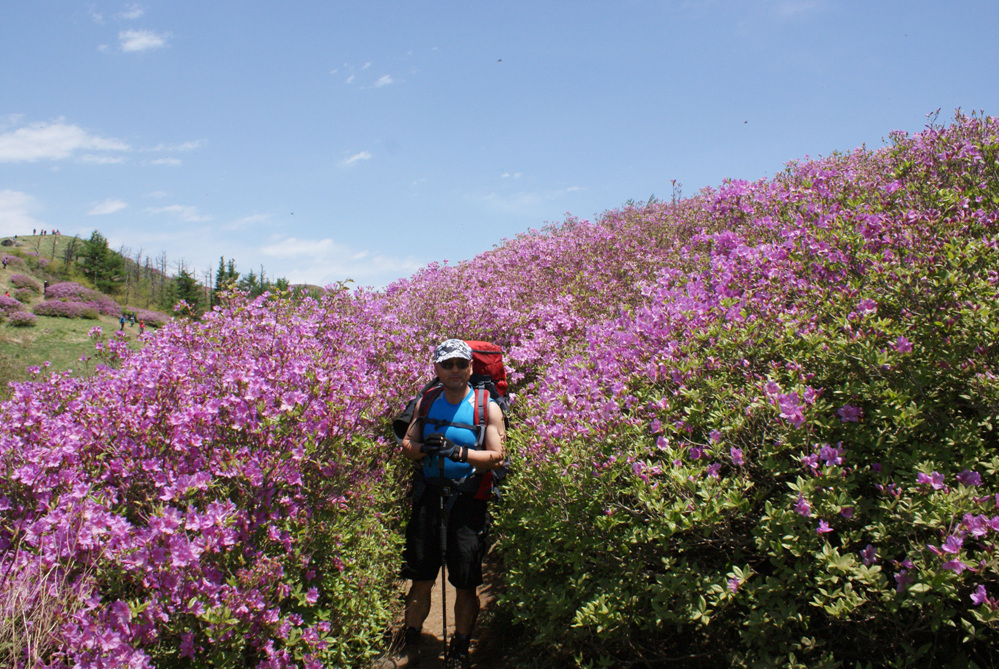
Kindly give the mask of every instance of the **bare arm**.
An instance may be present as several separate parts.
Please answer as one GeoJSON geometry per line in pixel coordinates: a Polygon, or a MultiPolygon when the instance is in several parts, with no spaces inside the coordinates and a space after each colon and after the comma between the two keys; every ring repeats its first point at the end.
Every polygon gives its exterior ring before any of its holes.
{"type": "Polygon", "coordinates": [[[504,417],[500,408],[495,402],[489,402],[488,407],[488,420],[485,437],[485,449],[478,451],[470,450],[467,457],[467,461],[478,469],[483,470],[495,469],[502,465],[505,459],[505,441],[506,437],[504,417]]]}
{"type": "Polygon", "coordinates": [[[422,397],[417,403],[414,411],[413,416],[406,433],[401,442],[401,446],[403,453],[407,458],[415,460],[422,459],[427,456],[419,451],[422,444],[422,435],[420,434],[419,421],[420,407],[422,403],[422,397]]]}

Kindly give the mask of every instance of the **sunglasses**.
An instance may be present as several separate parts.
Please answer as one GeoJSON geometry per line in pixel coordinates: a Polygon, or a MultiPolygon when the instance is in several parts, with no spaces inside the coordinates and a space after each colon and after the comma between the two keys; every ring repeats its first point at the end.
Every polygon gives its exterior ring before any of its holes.
{"type": "Polygon", "coordinates": [[[444,370],[450,370],[455,367],[460,370],[464,370],[468,368],[470,364],[470,361],[463,359],[452,359],[454,358],[438,363],[444,370]]]}

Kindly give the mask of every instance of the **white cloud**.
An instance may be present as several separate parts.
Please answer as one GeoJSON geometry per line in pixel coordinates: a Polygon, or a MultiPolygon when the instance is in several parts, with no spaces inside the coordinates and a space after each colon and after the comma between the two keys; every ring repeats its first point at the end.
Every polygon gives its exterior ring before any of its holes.
{"type": "Polygon", "coordinates": [[[225,227],[230,230],[240,230],[260,224],[267,223],[272,217],[268,214],[255,214],[237,219],[230,222],[225,227]]]}
{"type": "Polygon", "coordinates": [[[816,13],[825,9],[826,4],[826,0],[776,0],[772,5],[773,12],[780,19],[785,20],[816,13]]]}
{"type": "Polygon", "coordinates": [[[91,209],[86,212],[89,215],[105,215],[114,213],[129,206],[125,202],[115,199],[107,199],[102,202],[93,203],[91,209]]]}
{"type": "Polygon", "coordinates": [[[501,178],[507,179],[508,178],[518,179],[522,177],[522,173],[519,172],[513,173],[506,172],[501,175],[501,178]]]}
{"type": "Polygon", "coordinates": [[[542,216],[548,204],[558,200],[568,194],[585,190],[577,185],[569,188],[550,191],[538,191],[530,192],[524,191],[503,195],[495,193],[491,193],[479,199],[486,205],[500,211],[523,216],[542,216]]]}
{"type": "Polygon", "coordinates": [[[394,83],[394,81],[390,75],[382,75],[373,85],[374,88],[380,88],[394,83]]]}
{"type": "Polygon", "coordinates": [[[148,30],[124,30],[119,33],[119,46],[123,52],[138,52],[161,48],[167,45],[168,34],[164,33],[158,33],[148,30]]]}
{"type": "MultiPolygon", "coordinates": [[[[98,151],[121,152],[131,150],[127,143],[111,138],[105,138],[92,134],[76,125],[68,124],[61,119],[51,123],[35,123],[0,135],[0,162],[34,162],[40,160],[61,160],[69,158],[79,151],[98,151]]],[[[93,156],[88,156],[88,162],[96,162],[93,156]]]]}
{"type": "Polygon", "coordinates": [[[116,17],[125,20],[134,20],[139,18],[144,15],[144,8],[137,4],[127,5],[116,17]]]}
{"type": "Polygon", "coordinates": [[[39,228],[45,224],[35,219],[30,213],[37,208],[36,200],[31,196],[23,192],[10,190],[0,190],[0,234],[7,236],[17,234],[27,234],[32,228],[39,228]]]}
{"type": "Polygon", "coordinates": [[[170,214],[174,215],[180,220],[184,222],[206,222],[212,220],[212,217],[199,214],[196,207],[183,205],[170,205],[170,206],[155,208],[150,208],[146,210],[152,214],[170,214]]]}
{"type": "Polygon", "coordinates": [[[148,150],[152,152],[186,152],[196,150],[205,144],[206,140],[200,139],[183,142],[179,144],[160,144],[148,150]]]}
{"type": "Polygon", "coordinates": [[[151,161],[150,160],[150,164],[155,165],[178,166],[182,164],[182,160],[172,157],[165,158],[155,159],[151,161]]]}
{"type": "Polygon", "coordinates": [[[371,153],[367,151],[362,151],[345,159],[341,163],[341,165],[346,167],[356,163],[360,161],[365,161],[369,160],[373,157],[371,153]]]}
{"type": "Polygon", "coordinates": [[[351,248],[335,242],[329,238],[317,240],[290,237],[277,240],[259,249],[261,254],[268,257],[293,263],[293,268],[285,277],[291,284],[307,283],[334,284],[351,278],[357,285],[373,285],[378,289],[396,277],[410,275],[426,264],[413,257],[399,258],[351,248]]]}
{"type": "Polygon", "coordinates": [[[346,80],[347,85],[348,84],[352,84],[355,79],[355,75],[351,74],[346,80]]]}
{"type": "Polygon", "coordinates": [[[79,157],[80,162],[95,164],[122,164],[126,162],[125,158],[118,156],[112,156],[89,154],[84,154],[79,157]]]}

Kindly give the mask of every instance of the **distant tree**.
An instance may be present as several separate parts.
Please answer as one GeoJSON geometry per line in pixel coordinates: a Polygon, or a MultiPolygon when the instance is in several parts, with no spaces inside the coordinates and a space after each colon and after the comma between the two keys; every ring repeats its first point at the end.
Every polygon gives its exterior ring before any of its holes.
{"type": "Polygon", "coordinates": [[[81,247],[81,243],[79,237],[74,235],[69,241],[63,252],[63,263],[61,269],[61,275],[65,278],[69,278],[71,273],[71,268],[75,262],[78,254],[81,247]]]}
{"type": "Polygon", "coordinates": [[[252,296],[258,295],[263,292],[257,276],[253,270],[249,270],[251,271],[241,279],[238,284],[238,287],[252,296]]]}
{"type": "Polygon", "coordinates": [[[196,318],[200,316],[204,306],[202,289],[194,275],[183,263],[179,268],[177,274],[170,283],[167,292],[170,302],[169,307],[173,308],[176,304],[182,301],[187,304],[187,309],[179,313],[183,315],[188,315],[196,318]]]}
{"type": "Polygon", "coordinates": [[[122,256],[109,248],[107,240],[98,231],[94,231],[89,239],[84,242],[78,256],[78,263],[84,275],[91,279],[98,290],[109,294],[115,292],[125,279],[125,264],[122,256]]]}
{"type": "Polygon", "coordinates": [[[238,286],[239,278],[239,274],[236,269],[234,260],[230,259],[227,264],[224,257],[220,257],[219,265],[216,274],[212,302],[213,306],[219,304],[221,293],[228,291],[238,286]]]}

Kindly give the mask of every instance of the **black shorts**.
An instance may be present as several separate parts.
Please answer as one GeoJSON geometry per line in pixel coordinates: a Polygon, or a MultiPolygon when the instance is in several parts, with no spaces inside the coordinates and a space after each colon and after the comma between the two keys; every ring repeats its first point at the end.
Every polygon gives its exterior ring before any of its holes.
{"type": "MultiPolygon", "coordinates": [[[[476,587],[482,583],[482,561],[487,545],[486,529],[487,523],[487,501],[474,499],[471,495],[455,493],[457,497],[453,502],[447,521],[447,580],[456,588],[467,589],[476,587]]],[[[420,498],[414,502],[412,514],[406,530],[406,547],[404,553],[404,564],[401,574],[403,578],[420,581],[435,580],[441,566],[439,530],[440,504],[440,488],[428,485],[420,498]]]]}

